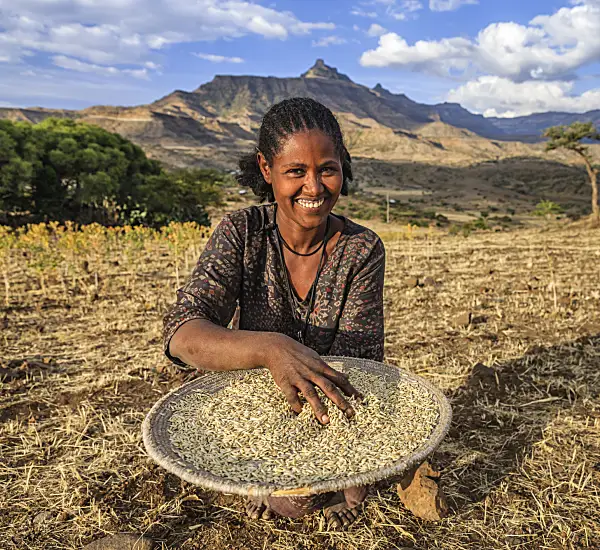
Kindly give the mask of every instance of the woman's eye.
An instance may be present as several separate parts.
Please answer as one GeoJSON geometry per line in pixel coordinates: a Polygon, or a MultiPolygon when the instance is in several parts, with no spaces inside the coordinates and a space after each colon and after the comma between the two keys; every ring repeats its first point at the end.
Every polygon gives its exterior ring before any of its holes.
{"type": "Polygon", "coordinates": [[[322,173],[329,175],[336,173],[337,171],[335,168],[331,167],[327,167],[322,170],[322,173]]]}

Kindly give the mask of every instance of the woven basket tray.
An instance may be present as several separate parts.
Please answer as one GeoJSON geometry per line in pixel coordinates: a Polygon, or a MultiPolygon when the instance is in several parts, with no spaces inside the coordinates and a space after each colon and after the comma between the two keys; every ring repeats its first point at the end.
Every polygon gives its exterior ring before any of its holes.
{"type": "Polygon", "coordinates": [[[274,484],[246,483],[235,482],[200,469],[178,454],[169,437],[168,428],[172,411],[172,405],[191,393],[199,390],[210,393],[215,393],[228,386],[231,382],[244,376],[246,371],[237,371],[209,373],[189,382],[160,399],[153,407],[145,419],[142,427],[144,445],[151,458],[168,471],[191,483],[225,493],[253,496],[303,496],[341,490],[355,486],[366,485],[384,479],[401,475],[414,465],[421,462],[438,447],[448,431],[451,420],[451,407],[443,394],[426,380],[395,367],[369,360],[340,357],[323,357],[323,361],[341,363],[345,366],[376,374],[390,382],[404,380],[420,385],[429,391],[439,410],[438,422],[429,437],[412,453],[386,467],[355,475],[317,482],[310,486],[285,489],[274,484]]]}

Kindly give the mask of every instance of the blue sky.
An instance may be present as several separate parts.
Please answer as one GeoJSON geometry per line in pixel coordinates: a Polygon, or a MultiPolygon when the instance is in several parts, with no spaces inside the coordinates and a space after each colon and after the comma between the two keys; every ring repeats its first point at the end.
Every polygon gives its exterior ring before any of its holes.
{"type": "Polygon", "coordinates": [[[550,110],[581,112],[600,108],[600,0],[310,0],[0,0],[0,106],[33,106],[79,108],[97,104],[132,105],[151,102],[176,89],[192,90],[219,74],[298,76],[321,57],[360,84],[372,86],[379,82],[388,89],[424,103],[456,101],[472,111],[490,116],[512,116],[550,110]]]}

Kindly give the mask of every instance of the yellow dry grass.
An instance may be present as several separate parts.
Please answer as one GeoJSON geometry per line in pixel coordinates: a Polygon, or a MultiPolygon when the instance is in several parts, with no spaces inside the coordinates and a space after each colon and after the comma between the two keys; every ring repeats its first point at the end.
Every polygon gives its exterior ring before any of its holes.
{"type": "Polygon", "coordinates": [[[161,395],[195,375],[175,369],[163,358],[160,341],[162,313],[174,297],[177,273],[186,273],[185,253],[204,244],[185,233],[177,238],[152,233],[139,240],[103,240],[97,231],[94,247],[84,242],[76,253],[55,254],[51,237],[49,247],[0,247],[0,265],[6,265],[9,295],[0,312],[0,548],[78,548],[108,533],[131,532],[147,534],[165,548],[240,548],[368,550],[414,549],[559,549],[600,548],[600,231],[568,227],[554,230],[474,234],[467,238],[398,230],[382,231],[387,250],[386,313],[386,360],[422,375],[443,388],[452,401],[455,415],[452,430],[432,461],[443,470],[443,480],[452,505],[452,516],[438,523],[423,523],[404,509],[389,482],[374,487],[358,524],[348,533],[327,532],[318,514],[301,520],[249,521],[238,498],[215,494],[179,481],[146,458],[139,428],[148,409],[161,395]],[[470,326],[456,326],[455,316],[468,311],[473,314],[470,326]],[[426,286],[414,287],[405,281],[410,276],[429,276],[426,286]]]}

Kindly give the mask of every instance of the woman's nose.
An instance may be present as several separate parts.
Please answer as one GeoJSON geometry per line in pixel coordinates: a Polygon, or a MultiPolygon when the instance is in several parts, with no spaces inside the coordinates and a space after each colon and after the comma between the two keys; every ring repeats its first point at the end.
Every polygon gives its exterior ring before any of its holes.
{"type": "Polygon", "coordinates": [[[321,175],[317,171],[307,170],[304,185],[304,189],[306,193],[312,196],[316,196],[320,195],[324,188],[321,179],[321,175]]]}

